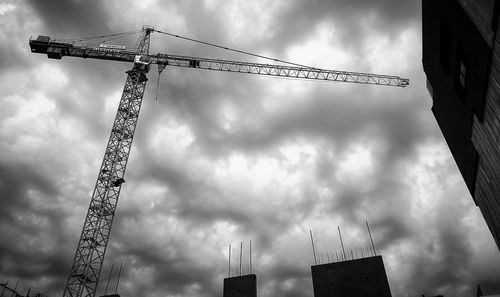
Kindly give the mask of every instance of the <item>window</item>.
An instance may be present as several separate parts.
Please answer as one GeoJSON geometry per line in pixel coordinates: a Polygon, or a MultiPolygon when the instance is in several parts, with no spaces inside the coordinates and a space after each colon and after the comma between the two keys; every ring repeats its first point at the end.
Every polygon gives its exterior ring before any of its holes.
{"type": "Polygon", "coordinates": [[[463,61],[460,61],[459,72],[459,82],[462,88],[465,88],[466,70],[466,67],[463,61]]]}
{"type": "Polygon", "coordinates": [[[458,48],[457,52],[455,68],[455,88],[462,102],[465,98],[468,78],[467,64],[468,66],[467,61],[465,58],[465,56],[462,51],[458,48]]]}

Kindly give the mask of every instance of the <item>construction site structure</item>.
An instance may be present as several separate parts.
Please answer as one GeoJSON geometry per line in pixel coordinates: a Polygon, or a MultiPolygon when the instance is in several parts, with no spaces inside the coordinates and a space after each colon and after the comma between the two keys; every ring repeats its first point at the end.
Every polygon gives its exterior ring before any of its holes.
{"type": "Polygon", "coordinates": [[[257,297],[257,279],[256,274],[245,274],[247,275],[242,275],[225,278],[223,282],[223,297],[257,297]]]}
{"type": "Polygon", "coordinates": [[[391,292],[383,261],[382,256],[373,256],[330,263],[311,266],[311,270],[313,285],[314,297],[347,296],[352,297],[392,297],[391,292]]]}
{"type": "Polygon", "coordinates": [[[127,77],[113,125],[87,213],[63,296],[68,297],[94,297],[97,288],[119,196],[122,185],[125,181],[124,176],[147,81],[147,74],[153,64],[157,64],[159,73],[167,66],[173,66],[282,77],[378,85],[404,87],[409,84],[409,80],[395,76],[321,69],[313,67],[292,65],[279,65],[165,54],[149,54],[151,32],[166,33],[145,25],[140,33],[136,48],[132,50],[120,45],[87,43],[80,40],[63,40],[41,35],[30,39],[29,43],[32,53],[46,54],[50,59],[61,59],[66,56],[93,59],[109,60],[133,63],[133,67],[127,73],[127,77]]]}

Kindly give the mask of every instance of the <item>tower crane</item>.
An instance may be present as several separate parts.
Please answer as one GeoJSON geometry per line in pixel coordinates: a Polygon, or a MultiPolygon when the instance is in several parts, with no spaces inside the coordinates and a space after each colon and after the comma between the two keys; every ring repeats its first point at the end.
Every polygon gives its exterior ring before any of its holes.
{"type": "Polygon", "coordinates": [[[136,48],[132,50],[123,46],[104,44],[97,45],[68,40],[61,40],[41,35],[30,39],[29,43],[32,53],[46,54],[50,59],[60,59],[64,56],[117,61],[133,63],[132,69],[128,70],[126,80],[92,196],[64,292],[62,297],[91,297],[95,296],[120,192],[122,185],[125,181],[124,176],[145,89],[150,66],[156,64],[160,73],[167,66],[173,66],[281,77],[344,82],[400,87],[406,87],[410,80],[395,76],[321,69],[297,64],[289,65],[267,64],[208,58],[166,54],[149,54],[151,32],[171,34],[157,30],[149,26],[143,26],[136,48]]]}

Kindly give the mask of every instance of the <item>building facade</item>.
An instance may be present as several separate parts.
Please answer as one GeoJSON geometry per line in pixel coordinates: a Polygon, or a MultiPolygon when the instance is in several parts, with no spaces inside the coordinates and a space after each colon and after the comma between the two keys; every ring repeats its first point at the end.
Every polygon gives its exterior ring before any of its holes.
{"type": "Polygon", "coordinates": [[[427,78],[427,88],[433,100],[432,111],[475,203],[479,208],[500,251],[500,37],[498,33],[498,16],[500,1],[492,0],[422,0],[423,67],[427,78]]]}
{"type": "Polygon", "coordinates": [[[223,297],[257,297],[257,279],[255,274],[249,274],[245,275],[225,278],[223,284],[223,297]]]}
{"type": "Polygon", "coordinates": [[[371,257],[349,260],[333,263],[317,265],[311,267],[312,277],[313,283],[314,297],[391,297],[391,293],[383,261],[382,256],[371,257]]]}

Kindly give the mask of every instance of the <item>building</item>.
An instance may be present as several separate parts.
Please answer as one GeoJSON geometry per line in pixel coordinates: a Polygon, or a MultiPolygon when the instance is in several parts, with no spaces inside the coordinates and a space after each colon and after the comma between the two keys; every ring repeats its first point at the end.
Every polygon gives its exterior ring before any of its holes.
{"type": "Polygon", "coordinates": [[[475,203],[479,207],[500,251],[500,40],[498,32],[498,14],[500,7],[500,1],[492,0],[422,0],[423,67],[427,78],[427,88],[433,100],[432,111],[475,203]]]}
{"type": "Polygon", "coordinates": [[[250,274],[246,275],[225,278],[223,285],[223,297],[257,297],[257,280],[255,274],[250,274]]]}
{"type": "Polygon", "coordinates": [[[484,295],[480,286],[479,284],[477,287],[476,297],[500,297],[500,294],[488,295],[484,295]]]}
{"type": "Polygon", "coordinates": [[[312,277],[313,283],[314,297],[391,297],[391,293],[383,261],[382,256],[371,256],[373,257],[362,258],[332,263],[311,266],[312,277]]]}

